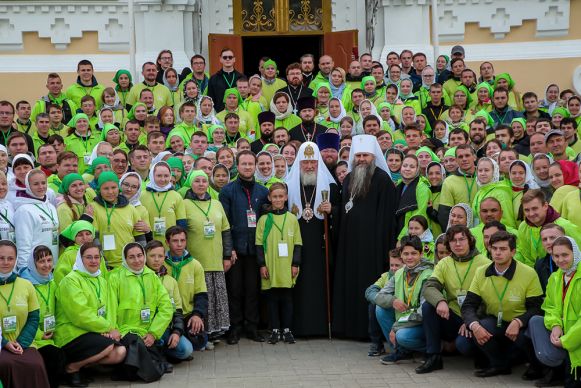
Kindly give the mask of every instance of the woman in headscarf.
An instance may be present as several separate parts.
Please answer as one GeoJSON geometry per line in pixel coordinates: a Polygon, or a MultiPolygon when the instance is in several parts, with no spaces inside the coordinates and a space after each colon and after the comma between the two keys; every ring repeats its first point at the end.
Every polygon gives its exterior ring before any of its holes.
{"type": "Polygon", "coordinates": [[[432,138],[438,140],[443,143],[441,144],[447,145],[449,141],[449,127],[446,121],[442,120],[436,120],[433,127],[432,132],[432,138]]]}
{"type": "Polygon", "coordinates": [[[0,293],[9,297],[0,299],[0,316],[2,320],[2,351],[0,355],[0,379],[6,387],[33,387],[46,388],[50,386],[42,356],[32,345],[39,326],[40,309],[36,292],[33,285],[28,281],[17,276],[16,268],[17,256],[17,248],[13,242],[5,240],[0,240],[0,293]]]}
{"type": "Polygon", "coordinates": [[[316,111],[315,122],[318,124],[322,124],[329,115],[329,102],[331,94],[331,90],[328,84],[323,82],[317,85],[317,88],[313,92],[313,97],[315,97],[317,102],[316,105],[316,111]]]}
{"type": "Polygon", "coordinates": [[[78,172],[81,174],[85,172],[86,166],[90,164],[89,160],[93,149],[95,147],[99,140],[90,130],[89,125],[89,120],[86,114],[82,113],[77,113],[67,124],[69,128],[67,137],[65,137],[65,147],[67,151],[70,151],[76,154],[78,158],[78,172]]]}
{"type": "Polygon", "coordinates": [[[340,99],[336,97],[332,97],[329,101],[328,117],[320,123],[328,128],[335,128],[340,130],[340,123],[342,119],[346,116],[346,111],[344,106],[340,99]]]}
{"type": "Polygon", "coordinates": [[[142,132],[143,132],[145,124],[145,119],[147,118],[148,114],[147,107],[144,103],[138,102],[136,102],[132,107],[127,116],[128,120],[137,120],[140,125],[140,128],[142,132]]]}
{"type": "MultiPolygon", "coordinates": [[[[377,117],[380,123],[383,121],[377,112],[377,108],[376,107],[371,100],[365,99],[360,103],[359,107],[360,119],[355,126],[354,130],[356,134],[364,134],[363,122],[366,117],[371,115],[377,117]]],[[[380,127],[381,129],[381,124],[380,127]]]]}
{"type": "Polygon", "coordinates": [[[401,111],[400,115],[399,126],[400,130],[398,136],[398,131],[394,131],[394,139],[401,139],[405,138],[403,131],[407,125],[416,125],[416,113],[413,107],[405,106],[401,111]]]}
{"type": "Polygon", "coordinates": [[[101,271],[102,256],[99,247],[92,243],[86,243],[81,246],[78,252],[73,269],[60,283],[56,291],[56,321],[59,323],[55,331],[55,343],[64,351],[67,362],[65,368],[69,384],[73,386],[80,386],[83,382],[80,371],[86,366],[94,364],[100,364],[113,365],[122,363],[126,355],[126,348],[119,343],[121,336],[115,321],[117,313],[113,294],[104,275],[101,271]]]}
{"type": "Polygon", "coordinates": [[[576,95],[574,95],[567,100],[567,110],[568,110],[570,114],[570,118],[576,119],[575,120],[579,129],[581,126],[581,97],[576,95]]]}
{"type": "Polygon", "coordinates": [[[163,85],[169,89],[172,101],[172,106],[176,106],[180,103],[182,99],[182,95],[180,94],[179,85],[180,83],[177,71],[173,68],[169,67],[171,68],[166,69],[163,75],[163,85]]]}
{"type": "Polygon", "coordinates": [[[513,212],[517,222],[524,220],[524,215],[521,204],[524,193],[530,189],[538,189],[539,187],[535,181],[530,167],[523,161],[519,160],[514,160],[509,167],[509,178],[512,190],[513,208],[513,212]]]}
{"type": "MultiPolygon", "coordinates": [[[[552,127],[555,128],[560,128],[561,121],[565,118],[569,118],[570,114],[568,110],[564,107],[559,106],[554,109],[553,110],[551,119],[552,127]]],[[[572,155],[575,156],[577,155],[572,155]]]]}
{"type": "MultiPolygon", "coordinates": [[[[150,229],[149,218],[149,212],[147,208],[141,204],[140,198],[142,194],[142,187],[143,185],[141,177],[137,172],[127,172],[120,178],[119,183],[120,193],[128,200],[129,204],[135,207],[140,217],[147,225],[150,229]]],[[[150,231],[146,229],[146,233],[150,231]]]]}
{"type": "Polygon", "coordinates": [[[268,152],[263,150],[257,154],[257,159],[255,175],[256,182],[268,188],[273,184],[277,182],[283,182],[275,176],[274,160],[272,154],[268,152]]]}
{"type": "Polygon", "coordinates": [[[210,96],[202,96],[200,99],[195,120],[196,126],[207,133],[208,128],[213,125],[221,125],[220,120],[216,116],[214,108],[214,103],[210,96]]]}
{"type": "Polygon", "coordinates": [[[233,150],[225,146],[217,150],[216,155],[216,159],[218,163],[224,165],[228,169],[231,181],[238,175],[237,168],[235,162],[235,156],[233,150]]]}
{"type": "Polygon", "coordinates": [[[132,108],[127,104],[127,99],[129,92],[133,86],[131,73],[127,70],[122,69],[117,71],[112,81],[116,84],[115,89],[119,97],[120,102],[123,107],[128,110],[132,108]]]}
{"type": "Polygon", "coordinates": [[[427,117],[424,113],[422,113],[416,116],[416,123],[418,127],[426,136],[430,136],[432,132],[432,128],[427,117]]]}
{"type": "MultiPolygon", "coordinates": [[[[58,264],[55,265],[54,274],[54,280],[56,285],[58,285],[62,279],[72,271],[79,248],[84,244],[93,242],[95,234],[95,229],[90,222],[84,220],[80,220],[72,223],[60,233],[59,238],[60,243],[65,249],[60,253],[58,264]]],[[[104,260],[101,260],[100,268],[105,277],[107,277],[108,273],[104,260]]]]}
{"type": "Polygon", "coordinates": [[[532,173],[534,180],[542,191],[544,192],[548,202],[552,198],[553,190],[550,184],[549,171],[549,166],[553,163],[553,159],[546,154],[539,153],[534,155],[530,164],[532,173]]]}
{"type": "Polygon", "coordinates": [[[125,380],[132,381],[138,378],[146,382],[151,382],[159,380],[169,367],[159,350],[154,344],[161,339],[171,321],[173,314],[173,307],[167,292],[157,275],[145,265],[146,255],[144,248],[136,242],[125,244],[122,251],[122,266],[111,272],[108,281],[111,298],[115,314],[115,321],[121,336],[120,343],[127,347],[127,361],[120,376],[115,377],[125,380]]]}
{"type": "Polygon", "coordinates": [[[405,154],[400,150],[394,147],[393,147],[386,151],[386,162],[387,162],[392,180],[396,185],[401,178],[401,172],[400,174],[401,167],[405,154]]]}
{"type": "Polygon", "coordinates": [[[442,114],[441,119],[449,122],[453,122],[460,121],[453,118],[450,111],[453,106],[458,106],[462,111],[461,121],[465,123],[469,123],[473,117],[472,113],[469,108],[472,102],[472,98],[470,92],[464,85],[459,85],[456,89],[453,96],[452,104],[449,109],[442,114]]]}
{"type": "Polygon", "coordinates": [[[441,235],[442,229],[438,221],[438,211],[439,207],[441,190],[443,182],[446,177],[446,169],[438,162],[433,161],[428,164],[426,171],[426,177],[429,183],[431,195],[426,213],[430,223],[430,229],[434,235],[441,235]]]}
{"type": "Polygon", "coordinates": [[[290,98],[288,94],[284,92],[275,93],[271,102],[270,103],[270,111],[275,114],[275,128],[283,127],[289,130],[302,123],[302,121],[300,117],[293,113],[293,107],[290,102],[290,98]]]}
{"type": "Polygon", "coordinates": [[[539,102],[539,109],[546,111],[551,116],[553,111],[559,104],[559,96],[560,90],[558,84],[549,84],[545,90],[545,98],[539,102]]]}
{"type": "Polygon", "coordinates": [[[377,83],[374,77],[370,75],[371,76],[364,76],[361,81],[360,87],[364,92],[365,99],[370,100],[376,107],[380,102],[385,100],[385,94],[380,92],[376,89],[377,83]]]}
{"type": "Polygon", "coordinates": [[[418,159],[415,155],[406,155],[403,159],[400,171],[401,175],[401,181],[396,187],[400,199],[395,214],[397,221],[397,227],[400,232],[398,236],[398,240],[407,234],[407,228],[411,217],[415,215],[422,215],[427,219],[426,213],[431,196],[429,187],[424,178],[420,177],[420,167],[418,159]]]}
{"type": "Polygon", "coordinates": [[[226,291],[225,273],[231,268],[232,242],[229,222],[220,201],[211,198],[207,192],[209,184],[207,175],[202,170],[195,170],[192,176],[191,187],[186,194],[185,199],[186,216],[188,221],[187,246],[188,252],[200,262],[204,268],[208,299],[208,314],[205,320],[205,330],[213,339],[227,331],[230,325],[227,290],[226,291]]]}
{"type": "Polygon", "coordinates": [[[179,157],[172,156],[166,160],[171,169],[172,180],[174,183],[174,190],[179,190],[183,186],[186,176],[184,166],[182,161],[179,157]]]}
{"type": "Polygon", "coordinates": [[[31,282],[36,290],[40,307],[39,324],[32,347],[37,348],[43,358],[51,387],[58,387],[60,378],[64,370],[65,359],[64,354],[60,348],[56,347],[53,336],[56,327],[55,312],[55,294],[57,285],[53,278],[53,270],[54,264],[51,250],[47,247],[43,245],[38,245],[33,251],[32,255],[30,256],[27,268],[22,272],[21,277],[31,282]]]}
{"type": "Polygon", "coordinates": [[[472,202],[472,206],[475,216],[475,220],[474,225],[480,223],[479,217],[480,205],[484,199],[491,197],[495,198],[501,205],[503,212],[501,222],[506,226],[512,228],[518,227],[513,207],[513,200],[511,188],[503,182],[500,181],[500,173],[498,164],[492,159],[487,157],[483,157],[478,160],[476,174],[476,181],[478,189],[472,202]]]}
{"type": "Polygon", "coordinates": [[[8,198],[8,184],[5,172],[0,171],[0,240],[8,240],[13,242],[15,241],[14,218],[14,208],[12,202],[8,198]]]}
{"type": "Polygon", "coordinates": [[[141,201],[144,206],[150,210],[150,225],[152,225],[155,239],[165,243],[165,231],[170,227],[176,225],[186,227],[184,205],[181,196],[173,189],[173,185],[171,181],[171,168],[167,162],[162,161],[153,165],[149,173],[149,181],[146,186],[146,191],[142,196],[141,201]]]}
{"type": "Polygon", "coordinates": [[[484,81],[477,85],[476,89],[476,93],[477,99],[470,104],[472,115],[481,110],[491,111],[492,107],[492,103],[491,103],[493,92],[492,86],[488,82],[484,81]]]}
{"type": "Polygon", "coordinates": [[[382,121],[382,129],[391,133],[396,130],[396,125],[392,114],[394,109],[392,104],[385,102],[381,102],[377,107],[378,113],[382,121]]]}
{"type": "Polygon", "coordinates": [[[103,128],[103,123],[108,122],[123,127],[127,120],[127,111],[121,103],[118,95],[115,89],[110,87],[104,89],[101,97],[102,103],[99,113],[99,122],[98,127],[103,128]],[[110,120],[105,120],[103,113],[107,111],[108,109],[111,113],[111,117],[106,118],[110,120]]]}
{"type": "Polygon", "coordinates": [[[27,266],[29,257],[32,253],[34,247],[40,245],[46,245],[51,249],[54,261],[57,262],[59,249],[58,242],[58,235],[59,221],[56,209],[47,199],[47,183],[46,176],[41,170],[32,170],[27,173],[25,180],[26,190],[18,192],[17,200],[20,204],[14,215],[15,237],[19,253],[18,260],[18,267],[19,271],[23,269],[27,266]]]}
{"type": "Polygon", "coordinates": [[[549,175],[554,192],[549,204],[559,213],[563,212],[565,198],[569,193],[574,192],[579,196],[579,185],[580,181],[579,176],[579,167],[576,163],[571,161],[559,160],[559,161],[552,163],[549,169],[549,175]]]}
{"type": "Polygon", "coordinates": [[[517,111],[523,111],[521,94],[514,89],[515,83],[509,73],[502,73],[495,76],[494,89],[497,89],[498,87],[502,87],[506,88],[509,92],[508,97],[508,105],[513,109],[517,111]]]}
{"type": "Polygon", "coordinates": [[[230,179],[229,174],[229,170],[225,165],[218,163],[213,167],[209,185],[208,192],[212,199],[219,200],[219,193],[224,186],[229,183],[230,179]]]}
{"type": "Polygon", "coordinates": [[[187,102],[194,104],[197,108],[196,110],[199,114],[199,103],[201,102],[201,98],[199,90],[199,86],[195,80],[190,79],[181,84],[179,90],[183,90],[180,97],[180,101],[175,103],[173,106],[176,125],[177,124],[183,121],[179,113],[182,105],[187,102]]]}
{"type": "Polygon", "coordinates": [[[337,98],[342,102],[344,107],[351,106],[351,90],[346,83],[346,74],[344,69],[340,67],[334,67],[329,76],[329,85],[331,92],[332,98],[337,98]]]}
{"type": "Polygon", "coordinates": [[[99,236],[100,246],[102,247],[107,266],[113,268],[121,265],[121,255],[122,247],[129,242],[136,241],[141,242],[145,244],[147,239],[151,236],[148,232],[149,228],[147,224],[141,217],[135,208],[119,191],[119,180],[114,172],[110,171],[106,171],[101,174],[98,180],[97,195],[92,203],[94,210],[93,219],[93,224],[99,236]]]}
{"type": "Polygon", "coordinates": [[[427,146],[421,146],[415,153],[415,155],[418,159],[420,166],[420,173],[422,176],[426,176],[427,167],[431,162],[435,162],[439,163],[440,161],[439,157],[427,146]]]}
{"type": "Polygon", "coordinates": [[[576,311],[581,310],[581,285],[579,281],[581,273],[578,269],[581,258],[581,253],[577,244],[573,238],[567,236],[557,237],[552,246],[553,257],[558,268],[550,277],[546,289],[546,295],[542,307],[545,316],[537,315],[532,317],[529,322],[529,331],[536,356],[540,362],[552,369],[559,368],[565,371],[565,387],[576,387],[580,385],[578,369],[581,365],[581,352],[578,344],[579,332],[579,322],[576,311]]]}
{"type": "Polygon", "coordinates": [[[269,104],[265,97],[262,94],[262,80],[260,75],[255,74],[249,78],[248,82],[249,86],[249,94],[246,98],[241,104],[242,108],[250,114],[254,121],[254,122],[258,122],[258,114],[265,111],[269,110],[269,104]]]}
{"type": "Polygon", "coordinates": [[[466,226],[468,228],[472,228],[473,224],[473,213],[471,208],[469,204],[464,203],[460,203],[452,206],[450,213],[448,223],[446,230],[448,230],[451,226],[458,225],[466,226]]]}
{"type": "Polygon", "coordinates": [[[401,81],[399,87],[399,98],[403,103],[404,105],[413,107],[416,114],[421,113],[421,108],[419,98],[413,94],[413,83],[411,79],[405,79],[401,81]]]}
{"type": "Polygon", "coordinates": [[[440,55],[436,61],[436,82],[442,84],[448,80],[451,76],[450,66],[449,64],[450,60],[449,56],[445,55],[440,55]]]}
{"type": "Polygon", "coordinates": [[[92,222],[93,207],[89,205],[86,196],[86,185],[83,179],[79,174],[72,173],[66,175],[63,180],[59,189],[59,193],[62,194],[63,201],[57,207],[57,211],[59,222],[59,230],[62,231],[75,221],[82,219],[92,222]]]}

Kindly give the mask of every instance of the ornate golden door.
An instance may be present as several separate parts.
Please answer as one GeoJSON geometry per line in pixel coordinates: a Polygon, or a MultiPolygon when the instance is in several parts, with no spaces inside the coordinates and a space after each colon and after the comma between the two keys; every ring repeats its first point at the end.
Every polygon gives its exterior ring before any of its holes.
{"type": "Polygon", "coordinates": [[[261,35],[310,35],[320,35],[331,31],[331,0],[234,0],[234,33],[244,36],[261,35]]]}

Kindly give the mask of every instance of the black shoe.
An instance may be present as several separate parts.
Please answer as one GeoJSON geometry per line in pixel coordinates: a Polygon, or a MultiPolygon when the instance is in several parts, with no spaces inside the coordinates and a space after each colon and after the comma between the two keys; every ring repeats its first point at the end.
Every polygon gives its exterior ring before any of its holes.
{"type": "Polygon", "coordinates": [[[84,382],[81,377],[81,375],[79,371],[72,373],[67,373],[67,385],[70,387],[88,387],[88,383],[84,382]]]}
{"type": "Polygon", "coordinates": [[[277,330],[272,330],[271,335],[268,340],[267,342],[270,344],[275,344],[279,342],[279,331],[277,330]]]}
{"type": "Polygon", "coordinates": [[[530,381],[537,380],[543,378],[545,374],[544,373],[543,368],[542,368],[537,365],[530,364],[521,377],[522,379],[526,381],[530,381]]]}
{"type": "Polygon", "coordinates": [[[385,354],[385,349],[382,343],[371,343],[369,348],[368,355],[370,357],[377,357],[382,355],[385,354]]]}
{"type": "Polygon", "coordinates": [[[288,331],[283,332],[283,336],[284,342],[289,344],[293,344],[296,342],[292,333],[289,329],[288,331]]]}
{"type": "Polygon", "coordinates": [[[439,354],[433,354],[428,356],[425,362],[421,365],[416,368],[415,371],[417,374],[421,374],[430,373],[434,371],[443,369],[443,365],[442,356],[439,354]]]}
{"type": "Polygon", "coordinates": [[[240,336],[238,331],[234,329],[233,329],[228,332],[226,340],[227,344],[232,345],[238,344],[239,340],[240,340],[240,336]]]}
{"type": "Polygon", "coordinates": [[[533,384],[537,387],[546,387],[563,386],[564,383],[563,369],[561,365],[560,367],[552,368],[545,369],[545,373],[546,372],[542,378],[533,384]]]}
{"type": "Polygon", "coordinates": [[[509,375],[512,373],[511,368],[504,368],[493,367],[478,371],[477,371],[473,374],[477,377],[490,377],[500,375],[509,375]]]}
{"type": "Polygon", "coordinates": [[[255,342],[265,342],[265,338],[256,331],[251,331],[247,333],[247,338],[255,342]]]}
{"type": "Polygon", "coordinates": [[[164,374],[173,373],[173,370],[174,368],[172,364],[168,362],[164,362],[163,364],[164,374]]]}

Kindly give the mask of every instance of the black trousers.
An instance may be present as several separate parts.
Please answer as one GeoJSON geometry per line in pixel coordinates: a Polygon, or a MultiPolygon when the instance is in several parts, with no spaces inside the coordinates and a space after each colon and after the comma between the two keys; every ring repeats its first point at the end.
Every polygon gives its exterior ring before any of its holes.
{"type": "Polygon", "coordinates": [[[231,329],[240,330],[245,324],[247,330],[256,330],[259,322],[259,311],[258,307],[260,279],[258,266],[256,256],[239,256],[236,262],[226,274],[226,282],[228,294],[229,312],[230,317],[231,329]]]}
{"type": "Polygon", "coordinates": [[[270,329],[290,329],[292,322],[293,307],[292,296],[292,288],[272,288],[265,292],[267,299],[268,310],[270,329]]]}
{"type": "Polygon", "coordinates": [[[38,349],[38,351],[41,355],[43,359],[49,382],[51,388],[58,387],[61,376],[63,376],[65,371],[65,356],[63,351],[59,348],[52,345],[47,345],[38,349]]]}

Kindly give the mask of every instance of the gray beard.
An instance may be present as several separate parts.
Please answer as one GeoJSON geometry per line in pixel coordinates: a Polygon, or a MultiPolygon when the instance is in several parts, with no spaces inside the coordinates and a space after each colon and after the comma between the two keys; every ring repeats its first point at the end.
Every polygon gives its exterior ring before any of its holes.
{"type": "Polygon", "coordinates": [[[300,179],[301,177],[301,184],[305,186],[316,186],[317,182],[317,174],[315,173],[307,173],[301,172],[300,179]]]}
{"type": "Polygon", "coordinates": [[[376,168],[375,161],[373,161],[368,165],[364,165],[360,164],[355,166],[351,172],[350,183],[350,192],[352,198],[362,198],[366,196],[370,188],[371,184],[371,179],[376,168]]]}

